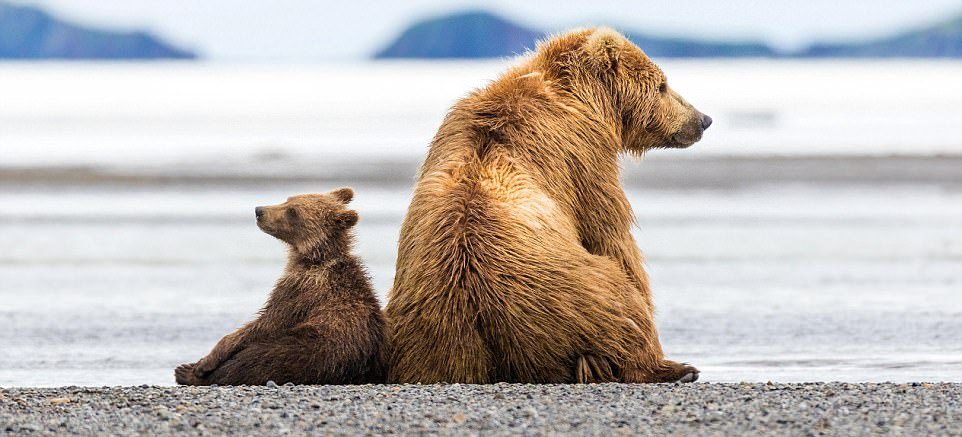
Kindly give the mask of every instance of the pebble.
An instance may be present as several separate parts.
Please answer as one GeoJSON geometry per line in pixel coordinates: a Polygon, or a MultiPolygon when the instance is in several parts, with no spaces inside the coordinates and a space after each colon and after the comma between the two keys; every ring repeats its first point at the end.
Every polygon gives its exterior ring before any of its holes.
{"type": "Polygon", "coordinates": [[[561,385],[494,384],[490,385],[403,385],[303,386],[278,391],[276,382],[260,387],[241,386],[212,389],[206,387],[0,388],[0,434],[82,435],[319,434],[499,434],[554,435],[558,434],[759,435],[866,435],[881,434],[924,435],[962,435],[962,383],[900,384],[869,383],[745,384],[703,383],[634,385],[628,384],[561,385]]]}

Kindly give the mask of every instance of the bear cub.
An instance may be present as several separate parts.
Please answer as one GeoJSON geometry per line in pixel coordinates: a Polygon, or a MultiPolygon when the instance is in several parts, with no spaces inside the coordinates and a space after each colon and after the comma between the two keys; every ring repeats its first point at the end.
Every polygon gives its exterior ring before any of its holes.
{"type": "Polygon", "coordinates": [[[281,240],[290,247],[286,269],[256,319],[222,338],[209,354],[195,363],[181,365],[174,371],[177,383],[187,385],[262,385],[270,381],[280,384],[358,384],[383,382],[386,373],[384,369],[386,328],[380,305],[360,260],[351,253],[353,238],[352,228],[358,222],[358,213],[345,207],[354,198],[351,188],[341,188],[325,194],[308,194],[291,197],[283,204],[255,208],[257,224],[264,232],[281,240]]]}

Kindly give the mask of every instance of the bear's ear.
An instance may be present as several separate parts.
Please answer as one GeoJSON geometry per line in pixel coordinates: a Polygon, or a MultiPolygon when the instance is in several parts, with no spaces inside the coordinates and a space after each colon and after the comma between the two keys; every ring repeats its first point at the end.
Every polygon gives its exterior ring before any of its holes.
{"type": "Polygon", "coordinates": [[[617,71],[621,54],[624,49],[626,38],[615,30],[605,27],[601,27],[593,31],[587,38],[584,45],[584,49],[589,61],[595,66],[599,67],[604,70],[613,70],[617,71]]]}
{"type": "Polygon", "coordinates": [[[350,203],[353,198],[354,194],[353,190],[347,187],[343,187],[335,190],[330,193],[330,194],[344,204],[350,203]]]}
{"type": "Polygon", "coordinates": [[[351,227],[357,224],[359,217],[358,213],[353,210],[346,210],[337,212],[336,219],[344,228],[351,227]]]}

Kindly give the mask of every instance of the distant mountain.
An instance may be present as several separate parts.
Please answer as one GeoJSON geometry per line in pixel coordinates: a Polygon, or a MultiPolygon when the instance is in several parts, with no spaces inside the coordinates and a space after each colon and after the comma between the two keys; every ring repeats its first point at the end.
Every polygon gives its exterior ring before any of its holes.
{"type": "Polygon", "coordinates": [[[805,57],[942,57],[957,58],[962,57],[962,15],[951,20],[929,27],[909,31],[892,36],[866,42],[843,44],[815,44],[798,54],[805,57]]]}
{"type": "Polygon", "coordinates": [[[171,46],[144,32],[116,32],[86,28],[61,21],[41,10],[33,7],[16,5],[0,2],[0,59],[122,59],[195,58],[196,54],[171,46]]]}
{"type": "MultiPolygon", "coordinates": [[[[962,57],[962,16],[944,23],[872,41],[847,44],[834,44],[818,43],[797,52],[778,52],[762,41],[709,41],[699,39],[664,37],[630,31],[625,32],[626,36],[655,58],[688,57],[962,57]]],[[[374,55],[375,58],[487,58],[512,56],[534,48],[535,42],[549,34],[545,31],[529,28],[488,12],[472,11],[420,21],[403,31],[399,37],[374,55]]]]}
{"type": "Polygon", "coordinates": [[[646,35],[633,32],[626,32],[625,35],[633,42],[644,50],[647,55],[654,57],[666,58],[677,57],[699,57],[703,58],[720,57],[770,57],[778,55],[773,49],[764,43],[755,41],[720,42],[680,38],[669,38],[646,35]]]}
{"type": "MultiPolygon", "coordinates": [[[[534,48],[535,42],[548,34],[544,31],[528,28],[494,14],[482,11],[473,11],[420,21],[408,28],[389,45],[375,54],[375,58],[487,58],[513,56],[534,48]]],[[[626,36],[645,50],[652,57],[695,57],[774,56],[774,51],[762,42],[712,42],[692,39],[659,37],[637,33],[627,32],[626,36]]]]}
{"type": "Polygon", "coordinates": [[[540,38],[544,33],[531,30],[492,14],[484,12],[466,12],[440,18],[431,19],[419,22],[408,28],[391,44],[377,53],[375,58],[485,58],[507,56],[523,53],[526,49],[533,48],[533,42],[540,38]]]}

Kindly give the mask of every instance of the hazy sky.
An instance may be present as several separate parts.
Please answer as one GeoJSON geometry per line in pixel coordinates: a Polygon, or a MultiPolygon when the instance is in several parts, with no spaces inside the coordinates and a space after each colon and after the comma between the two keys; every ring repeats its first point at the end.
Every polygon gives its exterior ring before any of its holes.
{"type": "Polygon", "coordinates": [[[588,1],[492,0],[485,2],[462,0],[344,1],[286,0],[15,0],[13,2],[38,5],[63,17],[83,23],[118,28],[145,28],[213,59],[264,61],[271,60],[302,62],[338,59],[359,59],[369,55],[415,19],[460,10],[481,8],[501,13],[520,22],[551,30],[585,24],[605,24],[655,33],[716,38],[761,38],[783,48],[793,48],[818,39],[845,40],[871,37],[953,16],[962,13],[962,0],[661,0],[627,1],[601,0],[588,1]]]}

